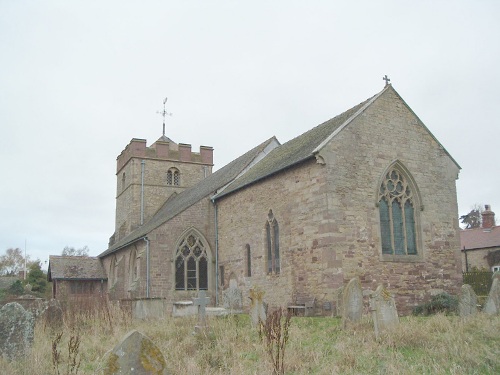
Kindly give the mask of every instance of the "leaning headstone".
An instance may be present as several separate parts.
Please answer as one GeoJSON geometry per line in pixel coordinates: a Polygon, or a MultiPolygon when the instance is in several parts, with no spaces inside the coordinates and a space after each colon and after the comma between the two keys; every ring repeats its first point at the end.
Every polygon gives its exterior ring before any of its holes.
{"type": "Polygon", "coordinates": [[[161,351],[148,337],[137,331],[133,330],[126,335],[119,344],[115,346],[112,350],[105,355],[103,370],[103,374],[108,375],[113,375],[117,374],[124,375],[167,375],[166,362],[161,351]]]}
{"type": "Polygon", "coordinates": [[[253,289],[249,291],[250,296],[249,297],[251,301],[250,312],[251,322],[253,327],[258,327],[261,323],[264,324],[267,318],[266,315],[266,311],[265,306],[263,301],[263,297],[265,293],[264,291],[253,289]]]}
{"type": "Polygon", "coordinates": [[[363,309],[363,295],[360,281],[358,277],[351,279],[343,291],[342,298],[342,324],[345,329],[349,323],[357,323],[361,321],[363,309]]]}
{"type": "Polygon", "coordinates": [[[63,321],[63,311],[59,301],[55,299],[51,299],[48,303],[47,307],[42,315],[43,323],[46,328],[53,329],[58,329],[62,327],[63,321]]]}
{"type": "Polygon", "coordinates": [[[395,303],[395,299],[383,285],[379,285],[375,292],[370,296],[370,308],[372,315],[375,333],[377,339],[379,338],[381,333],[399,324],[399,319],[395,303]]]}
{"type": "Polygon", "coordinates": [[[4,305],[0,310],[0,355],[6,359],[10,360],[27,355],[31,347],[33,341],[34,329],[34,319],[31,313],[27,311],[19,304],[14,302],[4,305]]]}
{"type": "Polygon", "coordinates": [[[200,331],[206,328],[206,307],[210,302],[210,298],[206,296],[206,292],[205,290],[201,290],[200,289],[198,298],[194,298],[193,301],[194,305],[198,307],[198,324],[195,328],[195,331],[200,331]]]}
{"type": "Polygon", "coordinates": [[[483,313],[484,312],[491,315],[495,315],[500,313],[500,280],[498,277],[494,277],[490,290],[486,303],[483,309],[483,313]]]}
{"type": "Polygon", "coordinates": [[[458,307],[459,311],[459,315],[463,317],[476,314],[477,312],[477,297],[471,285],[465,284],[461,288],[461,294],[460,294],[458,307]]]}
{"type": "Polygon", "coordinates": [[[241,312],[243,307],[242,298],[242,291],[238,288],[236,283],[230,282],[229,288],[222,293],[223,300],[223,304],[224,308],[228,310],[232,313],[241,312]]]}

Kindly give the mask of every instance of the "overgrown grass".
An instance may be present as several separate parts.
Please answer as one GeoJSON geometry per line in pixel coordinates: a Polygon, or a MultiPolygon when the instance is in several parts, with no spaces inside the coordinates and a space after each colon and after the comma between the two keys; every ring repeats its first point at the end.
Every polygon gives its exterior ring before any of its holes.
{"type": "MultiPolygon", "coordinates": [[[[397,328],[376,340],[372,324],[368,319],[348,330],[342,330],[338,318],[292,318],[289,328],[284,365],[285,374],[489,374],[500,373],[500,317],[480,314],[465,319],[438,314],[430,317],[404,317],[397,328]]],[[[29,357],[10,363],[0,359],[0,373],[16,375],[54,374],[52,344],[61,332],[59,370],[71,369],[71,362],[77,357],[81,362],[77,374],[99,374],[101,370],[101,359],[108,350],[113,348],[128,331],[136,329],[148,336],[158,345],[165,357],[170,374],[272,374],[274,369],[265,344],[259,337],[258,330],[251,327],[249,316],[208,317],[209,328],[205,334],[194,334],[194,327],[197,323],[196,318],[171,318],[149,321],[133,321],[117,308],[107,307],[94,314],[89,313],[66,315],[61,329],[49,329],[40,324],[35,327],[35,340],[29,357]],[[72,337],[79,337],[78,353],[73,352],[71,357],[66,353],[72,337]]]]}

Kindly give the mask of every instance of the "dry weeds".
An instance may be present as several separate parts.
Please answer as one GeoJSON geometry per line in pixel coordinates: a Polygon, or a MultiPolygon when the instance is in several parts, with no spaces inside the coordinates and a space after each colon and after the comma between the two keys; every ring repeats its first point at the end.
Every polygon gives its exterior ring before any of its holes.
{"type": "MultiPolygon", "coordinates": [[[[396,329],[381,336],[380,341],[375,339],[371,322],[367,320],[349,330],[342,330],[337,318],[292,318],[290,326],[284,366],[285,374],[489,374],[500,373],[500,316],[479,315],[465,319],[454,316],[437,315],[429,317],[405,317],[396,329]]],[[[196,318],[171,318],[148,321],[133,321],[119,308],[107,305],[94,312],[85,311],[82,315],[73,310],[66,313],[63,327],[59,330],[49,330],[39,323],[35,328],[35,340],[29,357],[10,363],[0,359],[0,370],[1,374],[25,375],[56,374],[53,364],[53,343],[62,332],[59,344],[58,368],[62,375],[67,368],[73,374],[100,374],[101,359],[108,350],[112,349],[129,330],[136,329],[150,337],[164,353],[170,374],[272,374],[274,367],[267,353],[266,345],[259,338],[258,330],[252,329],[248,316],[208,317],[209,328],[205,334],[193,334],[196,318]],[[75,349],[74,339],[79,337],[79,346],[75,349]],[[81,361],[80,366],[76,368],[75,358],[81,361]],[[67,347],[73,348],[70,356],[67,347]]]]}

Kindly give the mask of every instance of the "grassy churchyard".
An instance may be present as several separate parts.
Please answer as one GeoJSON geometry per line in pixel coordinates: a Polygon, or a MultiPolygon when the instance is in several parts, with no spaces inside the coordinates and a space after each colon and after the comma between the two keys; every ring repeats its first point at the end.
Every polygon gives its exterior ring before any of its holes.
{"type": "MultiPolygon", "coordinates": [[[[283,361],[284,374],[500,374],[500,316],[480,314],[466,318],[439,314],[428,317],[403,317],[398,327],[376,340],[372,324],[368,318],[356,326],[343,331],[341,321],[337,318],[315,318],[293,317],[290,323],[283,361]]],[[[0,373],[14,375],[67,374],[102,374],[102,359],[104,354],[115,346],[128,331],[136,329],[149,337],[162,351],[166,361],[169,374],[273,374],[273,365],[265,344],[265,340],[260,338],[258,330],[252,327],[248,315],[237,315],[225,317],[207,317],[209,327],[206,333],[193,334],[197,317],[177,318],[149,321],[133,321],[117,309],[109,307],[97,314],[84,314],[67,313],[60,328],[51,329],[40,323],[36,324],[34,342],[29,356],[12,362],[0,359],[0,373]]]]}

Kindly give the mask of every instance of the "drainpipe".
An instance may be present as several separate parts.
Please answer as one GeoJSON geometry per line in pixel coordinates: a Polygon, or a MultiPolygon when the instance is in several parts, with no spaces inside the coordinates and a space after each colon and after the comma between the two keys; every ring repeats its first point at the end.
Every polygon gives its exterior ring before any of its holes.
{"type": "Polygon", "coordinates": [[[150,298],[150,256],[149,252],[150,248],[150,242],[148,238],[147,237],[143,237],[143,239],[146,243],[146,298],[150,298]]]}
{"type": "Polygon", "coordinates": [[[144,180],[145,164],[145,160],[142,160],[141,163],[141,204],[140,221],[140,225],[142,226],[144,222],[144,180]]]}
{"type": "Polygon", "coordinates": [[[467,252],[465,247],[464,245],[463,252],[464,250],[465,260],[466,272],[469,272],[468,267],[468,261],[467,252]]]}
{"type": "Polygon", "coordinates": [[[214,200],[215,199],[211,199],[214,206],[214,214],[215,236],[215,267],[216,271],[215,288],[215,305],[218,306],[219,304],[218,297],[219,275],[218,253],[218,210],[217,205],[214,200]]]}

